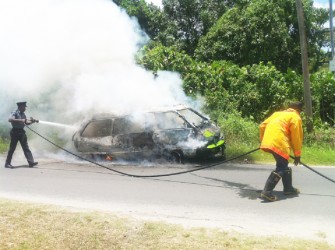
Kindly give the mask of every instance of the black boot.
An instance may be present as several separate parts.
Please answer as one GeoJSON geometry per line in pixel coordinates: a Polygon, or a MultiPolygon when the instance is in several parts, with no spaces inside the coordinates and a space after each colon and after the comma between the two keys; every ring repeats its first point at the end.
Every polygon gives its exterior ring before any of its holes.
{"type": "Polygon", "coordinates": [[[265,200],[270,201],[272,202],[277,200],[277,196],[273,195],[272,192],[275,187],[281,178],[281,177],[277,172],[273,171],[268,178],[265,185],[264,189],[261,193],[261,198],[263,198],[265,200]]]}
{"type": "Polygon", "coordinates": [[[29,167],[31,168],[39,164],[37,163],[39,162],[29,162],[29,167]]]}
{"type": "Polygon", "coordinates": [[[12,168],[10,169],[14,168],[11,164],[6,162],[5,164],[5,168],[12,168]]]}
{"type": "Polygon", "coordinates": [[[300,193],[299,189],[293,187],[292,184],[292,170],[290,167],[289,169],[284,171],[284,173],[282,177],[282,180],[284,188],[284,194],[287,195],[296,195],[300,193]]]}

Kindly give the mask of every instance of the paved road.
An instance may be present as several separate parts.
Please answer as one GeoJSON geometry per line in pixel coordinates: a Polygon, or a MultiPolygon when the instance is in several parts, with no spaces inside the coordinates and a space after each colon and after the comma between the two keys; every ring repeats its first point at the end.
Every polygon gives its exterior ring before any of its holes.
{"type": "MultiPolygon", "coordinates": [[[[295,185],[301,189],[301,195],[289,198],[282,195],[282,183],[277,184],[275,193],[279,195],[280,201],[271,203],[265,202],[258,198],[260,192],[273,166],[268,165],[236,164],[225,164],[208,169],[186,174],[167,177],[153,178],[131,178],[114,173],[106,169],[85,163],[58,157],[39,159],[40,163],[37,168],[27,168],[23,159],[15,161],[16,169],[6,169],[0,166],[0,197],[80,208],[109,211],[123,215],[146,219],[161,220],[174,223],[180,223],[186,226],[198,226],[213,227],[260,235],[286,235],[311,239],[324,240],[335,245],[335,184],[323,178],[302,166],[294,168],[293,176],[295,185]]],[[[168,165],[143,163],[139,165],[131,165],[104,163],[108,167],[132,174],[155,174],[170,173],[195,168],[191,165],[175,166],[168,165]]],[[[335,167],[319,167],[315,169],[335,180],[335,167]]],[[[0,156],[0,163],[4,163],[4,156],[0,156]]]]}

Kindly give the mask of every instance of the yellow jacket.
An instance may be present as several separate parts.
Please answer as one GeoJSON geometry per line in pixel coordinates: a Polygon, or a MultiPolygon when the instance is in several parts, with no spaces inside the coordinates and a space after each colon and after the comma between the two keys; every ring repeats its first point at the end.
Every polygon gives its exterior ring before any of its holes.
{"type": "Polygon", "coordinates": [[[302,122],[301,118],[299,114],[296,110],[292,109],[287,109],[287,110],[274,113],[268,118],[259,126],[260,130],[261,149],[267,152],[274,152],[288,160],[291,149],[293,150],[294,156],[300,156],[301,154],[303,137],[302,122]]]}

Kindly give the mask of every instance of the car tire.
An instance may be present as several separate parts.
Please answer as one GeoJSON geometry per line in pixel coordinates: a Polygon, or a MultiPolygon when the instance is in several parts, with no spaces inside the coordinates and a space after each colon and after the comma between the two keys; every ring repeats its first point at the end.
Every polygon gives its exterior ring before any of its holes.
{"type": "Polygon", "coordinates": [[[172,151],[170,154],[169,160],[173,163],[178,164],[183,164],[184,162],[184,156],[182,151],[176,150],[177,151],[172,151]]]}

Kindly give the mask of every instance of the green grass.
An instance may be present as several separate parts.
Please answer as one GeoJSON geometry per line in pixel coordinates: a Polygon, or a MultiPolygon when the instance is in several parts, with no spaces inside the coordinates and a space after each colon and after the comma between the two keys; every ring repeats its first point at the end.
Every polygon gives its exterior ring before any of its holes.
{"type": "MultiPolygon", "coordinates": [[[[219,123],[226,140],[226,155],[228,159],[236,157],[259,147],[259,133],[258,124],[242,118],[238,115],[233,114],[220,120],[219,123]]],[[[315,128],[312,134],[305,133],[301,159],[302,162],[308,165],[316,165],[335,166],[335,128],[315,128]]],[[[274,160],[271,154],[263,152],[261,150],[236,160],[238,162],[265,163],[273,163],[274,160]]],[[[293,162],[292,158],[290,161],[293,162]]]]}
{"type": "MultiPolygon", "coordinates": [[[[305,164],[313,166],[335,166],[335,149],[327,147],[313,146],[303,146],[302,152],[301,161],[305,164]]],[[[273,163],[274,159],[272,155],[261,150],[260,150],[240,158],[235,161],[236,162],[262,163],[273,163]]],[[[226,149],[227,159],[232,158],[250,151],[254,149],[258,148],[259,145],[249,145],[232,143],[227,145],[227,151],[226,149]]],[[[293,158],[288,161],[293,162],[293,158]]]]}
{"type": "Polygon", "coordinates": [[[282,237],[260,237],[215,229],[197,228],[187,228],[177,225],[120,217],[110,213],[79,211],[68,210],[57,206],[44,206],[6,200],[0,200],[0,250],[15,249],[19,250],[42,249],[131,249],[226,249],[299,249],[303,250],[308,249],[319,250],[335,249],[335,247],[324,242],[285,237],[284,241],[282,237]]]}
{"type": "Polygon", "coordinates": [[[4,140],[1,138],[0,139],[0,153],[3,153],[8,151],[8,142],[4,140]]]}
{"type": "Polygon", "coordinates": [[[313,146],[309,147],[303,147],[303,153],[301,159],[302,162],[308,165],[335,166],[335,150],[334,148],[324,147],[313,146]]]}

